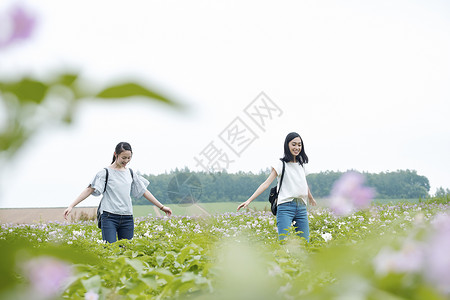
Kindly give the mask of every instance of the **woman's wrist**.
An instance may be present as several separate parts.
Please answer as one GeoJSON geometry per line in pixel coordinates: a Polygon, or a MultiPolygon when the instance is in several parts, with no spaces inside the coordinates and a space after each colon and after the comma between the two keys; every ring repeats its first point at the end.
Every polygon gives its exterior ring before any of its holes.
{"type": "Polygon", "coordinates": [[[166,206],[163,205],[158,209],[163,210],[163,208],[166,206]]]}

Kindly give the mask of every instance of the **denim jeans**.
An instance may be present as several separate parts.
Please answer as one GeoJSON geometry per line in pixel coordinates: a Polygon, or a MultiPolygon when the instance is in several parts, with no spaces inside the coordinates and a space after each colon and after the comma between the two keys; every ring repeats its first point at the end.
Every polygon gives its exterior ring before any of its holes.
{"type": "Polygon", "coordinates": [[[105,242],[113,243],[117,241],[117,239],[132,239],[134,234],[134,221],[132,215],[120,215],[111,213],[104,211],[101,216],[101,223],[102,237],[105,242]]]}
{"type": "Polygon", "coordinates": [[[289,229],[293,221],[295,221],[294,227],[299,236],[305,238],[308,243],[309,241],[309,227],[307,211],[305,204],[299,200],[294,199],[293,201],[280,204],[277,208],[277,213],[276,215],[278,232],[279,236],[279,240],[283,240],[288,232],[287,229],[289,229]]]}

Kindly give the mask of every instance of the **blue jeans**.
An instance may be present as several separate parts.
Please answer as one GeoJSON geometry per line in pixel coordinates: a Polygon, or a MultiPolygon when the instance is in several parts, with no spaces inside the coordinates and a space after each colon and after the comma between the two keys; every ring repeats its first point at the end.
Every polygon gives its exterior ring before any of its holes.
{"type": "Polygon", "coordinates": [[[289,229],[293,221],[295,221],[294,227],[299,236],[305,238],[308,243],[309,241],[309,226],[306,205],[301,202],[301,200],[294,200],[293,201],[280,204],[277,208],[277,213],[276,215],[278,232],[279,236],[279,240],[283,240],[288,232],[287,229],[289,229]]]}
{"type": "Polygon", "coordinates": [[[134,221],[132,215],[120,215],[111,213],[104,211],[101,216],[101,223],[102,237],[105,242],[113,243],[117,241],[117,239],[132,239],[134,234],[134,221]]]}

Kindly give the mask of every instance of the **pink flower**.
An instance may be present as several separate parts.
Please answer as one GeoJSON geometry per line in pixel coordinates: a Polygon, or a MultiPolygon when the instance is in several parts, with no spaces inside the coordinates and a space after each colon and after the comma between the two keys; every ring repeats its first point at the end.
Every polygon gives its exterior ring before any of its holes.
{"type": "Polygon", "coordinates": [[[385,276],[389,273],[414,273],[421,272],[424,260],[424,249],[423,245],[411,240],[409,240],[402,245],[402,248],[398,251],[393,250],[388,247],[383,248],[377,255],[373,260],[375,272],[379,275],[385,276]]]}
{"type": "Polygon", "coordinates": [[[434,227],[434,231],[430,235],[427,241],[429,243],[425,253],[426,261],[424,273],[428,281],[436,286],[442,293],[450,295],[450,220],[450,216],[447,214],[438,214],[432,221],[432,226],[434,227]]]}
{"type": "Polygon", "coordinates": [[[357,209],[361,209],[366,207],[369,205],[375,194],[375,190],[372,188],[364,186],[365,178],[362,174],[353,171],[343,174],[334,184],[331,193],[330,206],[333,212],[338,215],[346,215],[357,209]]]}
{"type": "Polygon", "coordinates": [[[395,251],[390,248],[385,248],[380,251],[373,261],[375,272],[380,275],[384,276],[389,273],[418,273],[422,274],[424,279],[442,293],[450,296],[450,215],[442,213],[436,216],[431,222],[432,227],[425,238],[423,243],[415,242],[410,240],[404,243],[399,251],[395,251]]]}
{"type": "Polygon", "coordinates": [[[10,31],[6,33],[6,39],[4,36],[3,40],[0,40],[0,48],[4,48],[10,45],[19,40],[26,39],[30,37],[35,27],[36,22],[36,18],[32,15],[27,12],[20,6],[16,6],[10,11],[9,15],[8,26],[4,27],[10,27],[10,31]]]}
{"type": "Polygon", "coordinates": [[[25,263],[23,267],[26,276],[29,280],[33,291],[37,298],[49,298],[57,296],[63,290],[65,285],[72,274],[70,265],[63,261],[52,257],[43,256],[31,260],[25,263]]]}
{"type": "Polygon", "coordinates": [[[13,33],[11,37],[12,40],[19,39],[25,39],[29,37],[34,29],[36,22],[36,18],[30,14],[28,14],[23,8],[16,6],[11,12],[11,16],[14,27],[13,33]]]}
{"type": "Polygon", "coordinates": [[[85,293],[85,300],[97,300],[99,299],[99,295],[93,291],[90,291],[85,293]]]}

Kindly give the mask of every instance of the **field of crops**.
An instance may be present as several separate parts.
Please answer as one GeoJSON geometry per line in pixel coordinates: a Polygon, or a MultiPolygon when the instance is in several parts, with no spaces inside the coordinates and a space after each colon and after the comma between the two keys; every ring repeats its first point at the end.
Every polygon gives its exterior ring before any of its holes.
{"type": "MultiPolygon", "coordinates": [[[[231,212],[235,212],[237,207],[241,203],[233,202],[220,202],[206,203],[200,202],[194,205],[168,204],[172,210],[174,215],[181,216],[213,215],[231,212]]],[[[153,216],[157,216],[152,205],[135,205],[133,207],[134,215],[138,217],[153,216]]],[[[419,199],[374,199],[372,203],[379,204],[389,204],[408,203],[415,204],[419,203],[419,199]]],[[[269,201],[253,201],[249,206],[251,210],[262,211],[269,211],[269,201]]],[[[325,201],[325,199],[315,199],[318,201],[319,205],[325,201]]]]}
{"type": "Polygon", "coordinates": [[[423,203],[375,204],[366,209],[344,216],[337,217],[324,207],[309,208],[310,228],[310,243],[305,242],[292,233],[283,242],[277,241],[276,220],[269,212],[257,211],[215,214],[208,216],[140,217],[135,220],[135,238],[130,241],[120,241],[114,244],[104,244],[94,221],[24,225],[3,224],[0,231],[0,299],[149,299],[327,299],[448,299],[450,292],[450,223],[448,199],[423,203]]]}
{"type": "MultiPolygon", "coordinates": [[[[172,204],[168,204],[173,211],[173,215],[180,216],[190,216],[209,215],[213,215],[226,213],[231,212],[236,212],[237,207],[241,203],[231,202],[224,202],[204,203],[200,202],[195,204],[190,205],[172,204]]],[[[153,209],[153,205],[134,205],[133,208],[134,216],[139,217],[153,216],[155,217],[157,216],[155,210],[153,209]]],[[[250,206],[252,210],[256,210],[261,211],[269,209],[269,201],[253,201],[250,206]]]]}

